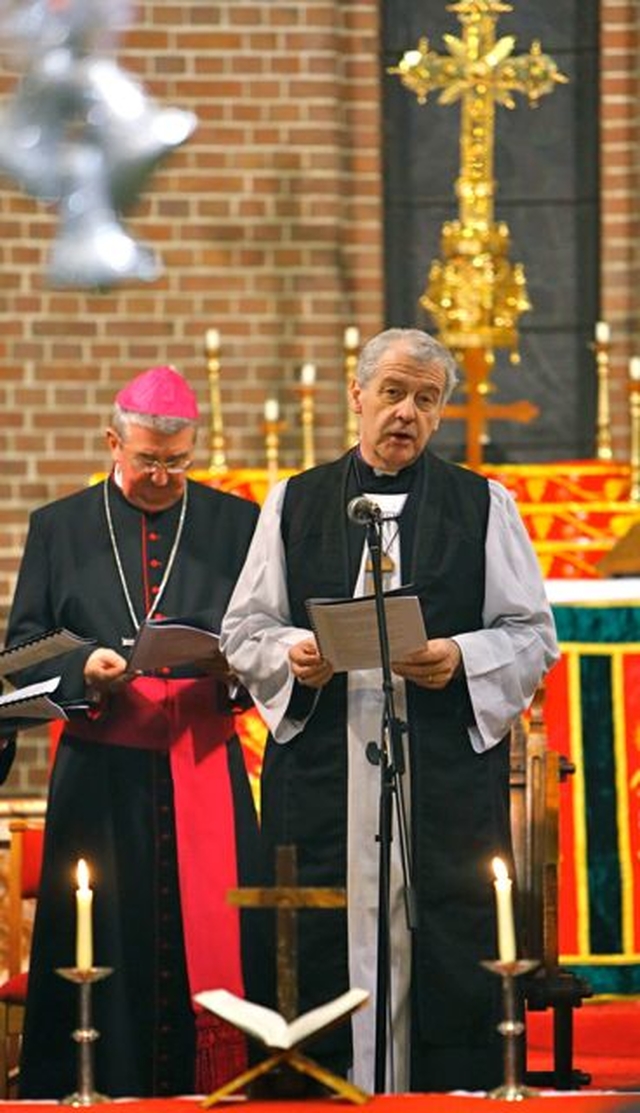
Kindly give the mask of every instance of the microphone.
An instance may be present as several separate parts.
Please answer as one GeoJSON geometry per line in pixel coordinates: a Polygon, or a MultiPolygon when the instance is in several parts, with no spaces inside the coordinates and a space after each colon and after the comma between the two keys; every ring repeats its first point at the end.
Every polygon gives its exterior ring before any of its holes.
{"type": "Polygon", "coordinates": [[[382,519],[382,511],[379,505],[364,496],[357,496],[350,500],[347,506],[347,515],[352,522],[361,525],[367,525],[373,523],[379,523],[382,519]]]}

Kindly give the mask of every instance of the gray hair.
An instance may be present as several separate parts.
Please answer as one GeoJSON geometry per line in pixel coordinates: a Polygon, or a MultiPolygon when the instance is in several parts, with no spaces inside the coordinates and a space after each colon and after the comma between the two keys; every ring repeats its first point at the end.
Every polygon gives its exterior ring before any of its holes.
{"type": "Polygon", "coordinates": [[[456,361],[450,351],[430,334],[416,328],[389,328],[370,339],[363,347],[360,353],[356,369],[356,379],[360,387],[366,387],[377,372],[380,361],[391,346],[401,344],[405,352],[420,365],[427,367],[435,364],[441,367],[445,375],[444,402],[448,400],[458,382],[457,367],[456,361]]]}
{"type": "Polygon", "coordinates": [[[127,441],[128,432],[131,425],[138,425],[164,435],[173,435],[187,428],[192,428],[197,432],[197,422],[191,419],[169,416],[145,414],[123,408],[116,402],[112,411],[111,425],[122,441],[127,441]]]}

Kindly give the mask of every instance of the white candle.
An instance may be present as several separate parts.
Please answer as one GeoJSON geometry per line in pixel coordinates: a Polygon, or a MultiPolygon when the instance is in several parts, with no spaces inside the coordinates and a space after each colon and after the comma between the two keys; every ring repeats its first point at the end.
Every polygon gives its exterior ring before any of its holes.
{"type": "Polygon", "coordinates": [[[636,382],[640,381],[640,356],[632,356],[629,362],[629,376],[632,381],[636,382]]]}
{"type": "Polygon", "coordinates": [[[313,363],[307,362],[302,365],[300,376],[301,385],[310,387],[314,385],[316,378],[316,368],[313,363]]]}
{"type": "Polygon", "coordinates": [[[498,944],[498,952],[499,960],[504,963],[514,962],[516,958],[516,949],[512,899],[512,882],[508,875],[506,867],[502,860],[496,857],[492,860],[495,876],[494,886],[495,890],[497,916],[498,944]]]}
{"type": "Polygon", "coordinates": [[[360,341],[360,336],[359,329],[355,326],[350,326],[345,329],[344,336],[344,345],[346,349],[352,350],[358,348],[360,341]]]}
{"type": "Polygon", "coordinates": [[[206,347],[208,351],[218,351],[220,347],[220,331],[216,328],[209,328],[206,333],[206,347]]]}
{"type": "Polygon", "coordinates": [[[278,400],[274,398],[269,398],[265,400],[264,407],[264,417],[266,422],[271,423],[277,422],[279,418],[279,407],[278,400]]]}
{"type": "Polygon", "coordinates": [[[604,321],[597,321],[595,327],[595,337],[597,342],[601,344],[607,344],[610,339],[610,328],[608,323],[604,321]]]}
{"type": "Polygon", "coordinates": [[[78,887],[76,891],[76,908],[77,912],[76,935],[76,967],[82,971],[90,970],[93,965],[92,899],[94,894],[89,886],[89,873],[86,861],[80,858],[77,867],[77,877],[78,887]]]}

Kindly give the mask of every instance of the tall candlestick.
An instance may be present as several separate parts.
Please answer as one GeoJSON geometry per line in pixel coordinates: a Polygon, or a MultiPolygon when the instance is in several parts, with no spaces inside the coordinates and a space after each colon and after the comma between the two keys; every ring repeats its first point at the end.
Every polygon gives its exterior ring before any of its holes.
{"type": "Polygon", "coordinates": [[[595,347],[597,378],[597,458],[601,460],[611,460],[613,456],[611,435],[609,395],[609,349],[608,345],[609,335],[609,325],[599,320],[596,325],[596,342],[595,347]]]}
{"type": "Polygon", "coordinates": [[[314,389],[316,374],[316,366],[312,363],[306,363],[301,367],[300,382],[301,423],[302,431],[302,470],[315,466],[314,434],[314,389]]]}
{"type": "Polygon", "coordinates": [[[516,958],[516,949],[512,899],[512,882],[508,875],[506,867],[500,858],[495,857],[492,862],[495,875],[494,885],[496,902],[498,938],[498,954],[501,962],[514,962],[516,958]]]}
{"type": "Polygon", "coordinates": [[[640,356],[632,356],[629,362],[629,380],[628,385],[630,413],[630,500],[635,503],[640,503],[640,356]]]}
{"type": "Polygon", "coordinates": [[[360,340],[359,331],[356,326],[350,326],[345,329],[344,336],[344,366],[346,393],[345,448],[351,448],[358,441],[358,427],[357,416],[353,411],[350,404],[351,392],[351,383],[355,377],[358,360],[358,348],[360,340]]]}
{"type": "Polygon", "coordinates": [[[227,470],[222,414],[220,388],[220,334],[218,328],[209,328],[206,332],[205,341],[210,394],[210,451],[209,470],[213,472],[222,473],[227,470]]]}
{"type": "Polygon", "coordinates": [[[91,970],[93,966],[93,944],[92,911],[93,892],[89,886],[89,873],[86,861],[80,858],[77,865],[77,873],[76,908],[77,912],[76,935],[76,967],[81,971],[91,970]]]}

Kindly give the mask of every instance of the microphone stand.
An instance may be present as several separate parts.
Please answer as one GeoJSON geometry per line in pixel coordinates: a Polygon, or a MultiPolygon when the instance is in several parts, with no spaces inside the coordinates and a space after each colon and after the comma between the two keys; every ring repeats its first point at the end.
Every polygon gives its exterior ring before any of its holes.
{"type": "Polygon", "coordinates": [[[390,1002],[391,939],[390,934],[390,879],[393,803],[395,797],[398,821],[398,832],[404,887],[405,912],[408,930],[414,930],[416,925],[415,895],[412,882],[411,850],[408,835],[402,776],[404,772],[403,736],[409,727],[396,716],[382,578],[382,526],[379,513],[367,522],[367,542],[371,558],[375,602],[383,681],[384,705],[380,747],[371,742],[367,748],[367,756],[380,766],[379,847],[378,944],[376,981],[375,1066],[374,1090],[378,1093],[385,1093],[388,1021],[391,1015],[390,1002]]]}

